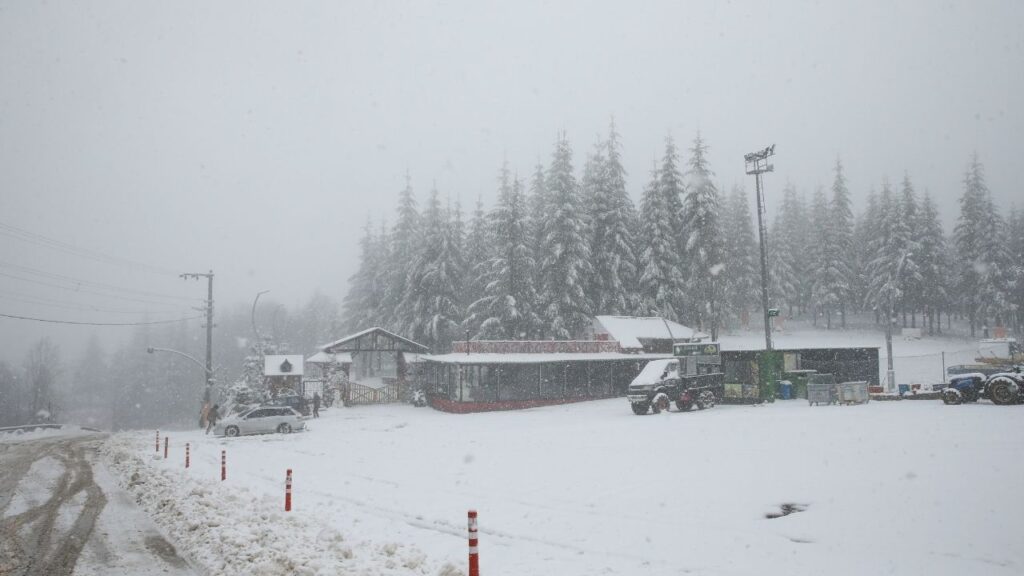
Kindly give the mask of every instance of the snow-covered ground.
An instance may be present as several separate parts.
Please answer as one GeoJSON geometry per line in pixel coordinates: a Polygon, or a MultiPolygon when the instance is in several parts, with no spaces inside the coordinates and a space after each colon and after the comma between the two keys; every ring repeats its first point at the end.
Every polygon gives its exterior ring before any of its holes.
{"type": "Polygon", "coordinates": [[[513,412],[455,415],[404,405],[327,409],[306,433],[222,439],[195,432],[171,432],[170,459],[154,458],[152,433],[127,433],[113,436],[105,458],[139,500],[184,555],[210,574],[457,574],[466,570],[466,510],[479,509],[481,566],[486,575],[705,574],[929,574],[1019,574],[1024,572],[1024,519],[1018,494],[1024,471],[1023,406],[997,406],[987,403],[951,407],[936,401],[874,402],[866,405],[810,407],[801,400],[762,406],[720,406],[700,412],[634,416],[623,398],[513,412]],[[285,469],[294,468],[294,512],[283,513],[285,469]],[[774,519],[765,518],[787,503],[806,505],[805,511],[774,519]],[[227,449],[229,480],[219,481],[220,450],[227,449]],[[184,470],[183,442],[192,442],[192,468],[184,470]]]}

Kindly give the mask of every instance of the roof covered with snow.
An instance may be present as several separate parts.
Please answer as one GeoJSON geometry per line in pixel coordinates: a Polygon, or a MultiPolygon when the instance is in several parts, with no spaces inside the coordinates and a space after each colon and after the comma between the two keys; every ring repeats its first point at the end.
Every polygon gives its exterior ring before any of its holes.
{"type": "Polygon", "coordinates": [[[623,353],[603,352],[601,353],[510,353],[506,354],[496,353],[453,353],[438,355],[422,355],[420,359],[427,362],[434,362],[467,365],[494,364],[524,364],[580,362],[621,361],[645,361],[656,359],[673,358],[669,354],[631,354],[623,353]]]}
{"type": "Polygon", "coordinates": [[[322,350],[305,359],[307,363],[320,364],[334,363],[343,364],[352,364],[352,359],[351,354],[346,352],[340,352],[332,354],[322,350]]]}
{"type": "Polygon", "coordinates": [[[321,350],[332,353],[343,351],[372,350],[388,350],[425,352],[429,350],[427,346],[420,344],[379,327],[373,327],[320,346],[321,350]],[[380,343],[381,339],[389,343],[385,345],[380,343]]]}
{"type": "Polygon", "coordinates": [[[264,376],[302,376],[304,372],[304,359],[302,355],[268,355],[264,357],[264,376]]]}
{"type": "Polygon", "coordinates": [[[640,349],[644,347],[639,339],[670,339],[675,341],[707,338],[707,335],[685,326],[659,317],[605,316],[595,316],[594,321],[594,331],[599,334],[604,333],[608,334],[610,339],[617,340],[623,349],[640,349]]]}

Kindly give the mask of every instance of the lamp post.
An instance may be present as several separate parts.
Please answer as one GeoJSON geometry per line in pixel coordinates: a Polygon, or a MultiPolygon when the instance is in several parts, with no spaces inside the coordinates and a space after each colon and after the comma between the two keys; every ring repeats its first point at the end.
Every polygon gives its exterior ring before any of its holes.
{"type": "Polygon", "coordinates": [[[760,248],[761,272],[762,311],[764,322],[766,350],[772,351],[771,324],[768,300],[768,288],[767,241],[767,231],[765,225],[765,205],[762,192],[762,172],[773,172],[774,166],[768,163],[768,158],[774,155],[774,144],[764,149],[745,155],[746,174],[755,176],[760,248]]]}
{"type": "Polygon", "coordinates": [[[210,398],[212,384],[214,380],[214,372],[212,369],[208,369],[203,363],[194,357],[186,353],[172,349],[152,346],[147,348],[147,353],[152,354],[158,351],[172,353],[188,359],[201,368],[204,372],[206,376],[206,389],[204,395],[204,402],[208,402],[210,398]]]}
{"type": "Polygon", "coordinates": [[[255,314],[258,301],[263,294],[270,292],[270,290],[264,290],[257,293],[254,299],[251,312],[251,324],[256,339],[261,361],[263,358],[263,345],[261,337],[259,333],[255,319],[255,314]]]}

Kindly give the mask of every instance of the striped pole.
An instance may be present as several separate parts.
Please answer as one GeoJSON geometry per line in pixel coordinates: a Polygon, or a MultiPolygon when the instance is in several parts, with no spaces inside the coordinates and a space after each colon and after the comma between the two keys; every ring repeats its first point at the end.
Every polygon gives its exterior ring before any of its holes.
{"type": "Polygon", "coordinates": [[[469,576],[479,576],[478,534],[477,521],[477,510],[469,510],[468,515],[468,528],[469,550],[469,576]]]}
{"type": "Polygon", "coordinates": [[[159,430],[156,430],[156,441],[155,450],[159,455],[160,445],[160,435],[159,430]]]}
{"type": "Polygon", "coordinates": [[[190,467],[190,443],[186,443],[185,458],[185,467],[186,469],[190,467]]]}
{"type": "Polygon", "coordinates": [[[291,504],[292,496],[292,469],[287,469],[286,478],[285,501],[285,512],[291,511],[292,503],[291,504]]]}
{"type": "Polygon", "coordinates": [[[164,459],[167,459],[168,455],[168,437],[164,436],[164,459]]]}
{"type": "Polygon", "coordinates": [[[221,479],[222,481],[226,480],[226,450],[222,450],[221,459],[221,479]]]}

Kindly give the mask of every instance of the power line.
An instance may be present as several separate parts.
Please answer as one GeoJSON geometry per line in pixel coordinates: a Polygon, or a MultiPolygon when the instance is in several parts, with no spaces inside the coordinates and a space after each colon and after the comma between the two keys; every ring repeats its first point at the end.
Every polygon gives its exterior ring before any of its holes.
{"type": "Polygon", "coordinates": [[[172,320],[140,322],[110,323],[86,322],[48,319],[22,316],[0,313],[0,317],[48,323],[78,325],[103,326],[136,326],[165,324],[185,322],[191,320],[201,319],[203,316],[196,316],[172,320]]]}
{"type": "Polygon", "coordinates": [[[137,290],[99,282],[86,280],[51,272],[44,271],[34,268],[0,260],[0,267],[14,269],[14,270],[45,278],[73,283],[77,286],[87,286],[105,290],[151,297],[188,301],[195,301],[200,299],[195,298],[137,290]]]}
{"type": "Polygon", "coordinates": [[[150,309],[132,310],[114,309],[97,306],[91,304],[52,299],[24,294],[8,290],[0,289],[0,301],[10,300],[29,304],[46,306],[71,310],[99,312],[122,314],[150,314],[154,312],[162,312],[167,313],[180,311],[180,310],[167,307],[163,309],[150,309]]]}
{"type": "Polygon", "coordinates": [[[99,292],[80,287],[73,287],[40,280],[36,280],[2,272],[0,272],[0,277],[6,277],[21,281],[55,288],[72,292],[90,294],[108,298],[123,300],[147,304],[164,305],[168,305],[168,302],[163,302],[114,294],[99,292]]]}
{"type": "Polygon", "coordinates": [[[174,271],[150,264],[110,255],[90,249],[83,248],[8,224],[0,222],[0,234],[28,243],[77,256],[108,264],[124,266],[134,269],[141,269],[156,273],[170,275],[177,275],[174,271]]]}

